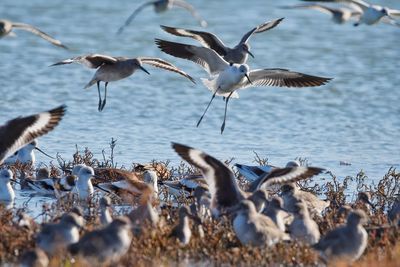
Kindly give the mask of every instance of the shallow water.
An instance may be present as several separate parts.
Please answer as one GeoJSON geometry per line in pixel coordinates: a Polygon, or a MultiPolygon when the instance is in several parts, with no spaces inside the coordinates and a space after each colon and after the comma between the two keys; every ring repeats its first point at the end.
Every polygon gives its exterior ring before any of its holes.
{"type": "MultiPolygon", "coordinates": [[[[204,150],[221,159],[235,158],[233,162],[252,163],[255,151],[268,158],[271,164],[280,165],[296,157],[306,158],[314,165],[324,167],[341,177],[355,174],[363,168],[371,181],[381,178],[391,166],[399,167],[400,97],[399,55],[400,28],[388,25],[365,26],[339,25],[333,24],[326,15],[315,11],[278,9],[279,5],[297,4],[297,1],[270,1],[258,0],[240,1],[191,1],[209,22],[207,30],[218,34],[225,43],[235,45],[246,31],[263,21],[286,17],[279,26],[269,32],[253,36],[251,41],[252,51],[257,58],[248,61],[251,68],[266,68],[279,67],[334,78],[328,85],[317,88],[287,89],[277,88],[254,88],[239,92],[241,99],[233,99],[229,104],[227,123],[224,135],[220,134],[224,105],[221,99],[216,99],[199,128],[195,125],[211,96],[198,79],[208,74],[191,62],[174,58],[160,52],[154,44],[154,37],[190,43],[189,39],[171,36],[161,30],[159,24],[192,28],[198,28],[197,23],[185,11],[177,10],[158,15],[149,9],[143,11],[120,37],[114,33],[138,4],[128,0],[112,1],[47,1],[43,0],[29,1],[2,0],[0,17],[33,24],[61,40],[73,50],[68,51],[55,47],[29,33],[16,31],[18,37],[0,39],[0,92],[0,123],[19,115],[26,115],[49,109],[63,103],[68,104],[68,113],[56,130],[40,139],[40,147],[50,154],[60,153],[65,159],[71,159],[76,143],[81,150],[88,146],[99,158],[104,147],[107,151],[111,136],[118,140],[115,157],[119,165],[130,166],[131,162],[147,162],[153,159],[170,160],[176,165],[180,160],[170,147],[171,141],[184,143],[204,150]],[[97,91],[94,86],[88,90],[82,89],[95,72],[78,65],[47,67],[58,60],[86,53],[104,53],[117,56],[156,56],[170,61],[198,80],[195,86],[182,77],[148,66],[151,76],[139,71],[129,78],[110,84],[107,104],[103,112],[97,112],[97,91]],[[340,161],[350,162],[350,166],[339,166],[340,161]]],[[[400,10],[398,1],[391,0],[379,2],[400,10]]],[[[38,155],[38,161],[49,162],[48,158],[38,155]]]]}

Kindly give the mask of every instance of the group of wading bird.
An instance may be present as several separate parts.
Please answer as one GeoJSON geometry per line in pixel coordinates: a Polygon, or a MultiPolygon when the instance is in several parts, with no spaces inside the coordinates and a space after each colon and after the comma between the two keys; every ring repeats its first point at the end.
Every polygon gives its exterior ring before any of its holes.
{"type": "MultiPolygon", "coordinates": [[[[28,177],[22,172],[16,180],[12,171],[4,168],[0,171],[0,203],[5,204],[7,208],[13,205],[15,194],[11,182],[18,183],[21,191],[32,190],[37,194],[52,195],[62,202],[65,195],[76,195],[78,203],[85,208],[93,199],[96,187],[104,196],[99,200],[101,226],[80,236],[79,232],[84,225],[84,209],[76,208],[64,214],[55,222],[43,224],[35,236],[36,248],[25,252],[21,259],[22,266],[47,266],[50,257],[63,255],[67,252],[89,265],[115,263],[128,251],[134,234],[139,234],[144,227],[159,225],[159,208],[157,203],[164,201],[168,195],[159,192],[159,185],[165,187],[169,194],[185,198],[193,194],[195,200],[189,207],[181,203],[179,211],[179,221],[171,232],[170,237],[175,238],[183,245],[187,245],[190,241],[192,233],[190,219],[194,221],[200,237],[204,236],[203,223],[212,221],[231,220],[233,230],[242,245],[268,247],[280,242],[300,242],[311,246],[320,253],[322,259],[328,262],[338,260],[355,261],[363,254],[368,242],[368,234],[363,226],[367,221],[369,212],[375,209],[368,192],[359,192],[355,206],[341,206],[337,218],[348,216],[346,223],[333,229],[321,237],[319,227],[313,218],[324,215],[324,210],[330,206],[330,201],[321,200],[314,194],[299,189],[296,182],[324,172],[323,168],[302,166],[296,161],[291,161],[283,168],[271,166],[251,166],[236,164],[237,171],[251,184],[246,191],[240,188],[234,173],[226,164],[202,151],[181,144],[173,143],[172,147],[182,158],[200,171],[202,175],[188,175],[177,180],[159,181],[156,170],[149,168],[140,174],[112,168],[94,168],[82,164],[74,165],[70,172],[61,177],[51,177],[47,168],[38,169],[36,177],[28,177]],[[141,201],[125,216],[112,218],[111,201],[107,194],[132,204],[132,196],[141,196],[141,201]],[[272,194],[280,184],[280,196],[272,194]]],[[[33,149],[36,145],[35,139],[54,129],[62,118],[66,108],[62,106],[49,111],[25,117],[19,117],[9,121],[0,127],[0,164],[18,162],[30,164],[34,161],[33,149]]],[[[393,227],[398,227],[400,220],[400,199],[399,194],[388,213],[388,219],[393,222],[393,227]]],[[[28,215],[21,213],[18,220],[19,225],[30,228],[32,220],[28,215]]]]}
{"type": "MultiPolygon", "coordinates": [[[[270,246],[278,242],[292,239],[312,245],[325,260],[340,259],[354,261],[361,256],[367,245],[367,234],[363,226],[368,216],[361,210],[348,210],[347,223],[333,230],[321,238],[318,226],[311,216],[320,216],[329,203],[319,199],[314,195],[301,190],[295,185],[296,181],[309,178],[324,171],[320,168],[300,166],[297,162],[289,162],[285,168],[269,167],[251,167],[237,164],[238,171],[252,182],[246,193],[238,186],[234,173],[222,162],[199,150],[178,144],[173,144],[174,150],[185,160],[199,169],[202,175],[161,183],[173,194],[189,196],[188,188],[193,191],[196,200],[192,207],[182,206],[179,211],[179,222],[171,234],[184,244],[190,243],[189,217],[199,224],[208,219],[219,220],[226,217],[231,218],[234,232],[243,245],[270,246]],[[281,185],[281,197],[270,196],[269,189],[275,185],[281,185]]],[[[37,249],[27,252],[23,258],[31,265],[33,259],[46,265],[47,257],[68,248],[70,253],[101,262],[114,262],[127,252],[131,242],[131,230],[142,227],[146,220],[155,225],[158,220],[158,211],[152,204],[154,199],[158,197],[158,176],[152,169],[143,172],[143,179],[139,179],[135,174],[120,170],[94,169],[88,166],[75,165],[71,173],[59,178],[51,178],[47,169],[41,169],[36,177],[26,177],[22,173],[17,181],[9,169],[0,170],[0,201],[9,205],[13,203],[16,195],[10,181],[20,184],[20,190],[33,190],[40,194],[49,194],[59,198],[66,194],[76,194],[83,204],[94,195],[94,187],[109,194],[122,196],[127,194],[144,195],[146,199],[126,217],[111,218],[110,201],[106,196],[100,202],[102,228],[87,233],[80,238],[79,231],[84,222],[82,210],[76,209],[63,215],[58,222],[43,225],[36,239],[37,249]],[[106,177],[110,171],[118,174],[118,181],[110,182],[98,177],[99,173],[106,177]],[[100,179],[99,183],[92,184],[92,179],[100,179]]],[[[251,36],[276,27],[283,19],[277,19],[255,27],[245,34],[235,48],[228,47],[215,35],[208,32],[161,26],[168,33],[179,36],[193,38],[204,46],[196,46],[156,39],[157,46],[165,53],[197,63],[209,73],[210,77],[202,80],[205,86],[213,92],[212,97],[197,124],[198,127],[216,95],[223,96],[225,100],[225,111],[220,133],[224,132],[228,100],[239,96],[236,90],[253,86],[303,87],[323,85],[331,79],[276,68],[251,70],[246,63],[249,55],[253,57],[248,43],[251,36]]],[[[0,164],[11,164],[15,162],[34,163],[33,149],[37,148],[37,138],[54,129],[64,115],[66,107],[61,106],[52,110],[25,117],[17,117],[0,127],[0,164]]],[[[85,88],[97,84],[99,98],[98,111],[103,110],[106,103],[108,83],[128,77],[139,69],[149,74],[142,64],[147,64],[177,73],[194,82],[192,77],[165,60],[149,57],[130,58],[91,54],[71,58],[54,64],[58,65],[78,63],[98,70],[85,88]],[[100,82],[105,82],[103,100],[100,91],[100,82]]],[[[358,23],[373,24],[381,20],[389,19],[395,25],[392,15],[399,15],[398,11],[354,0],[343,1],[362,7],[358,12],[358,23]]],[[[13,29],[29,30],[57,46],[67,48],[61,42],[30,25],[0,19],[0,36],[11,34],[13,29]]],[[[148,2],[139,8],[126,21],[127,26],[144,6],[154,5],[156,11],[161,12],[176,6],[189,10],[200,22],[203,27],[206,23],[191,6],[181,0],[148,2]]],[[[348,19],[348,13],[318,5],[319,10],[328,10],[333,14],[334,20],[343,22],[348,19]]],[[[398,198],[387,215],[396,225],[400,214],[400,202],[398,198]]],[[[371,206],[367,192],[358,196],[358,201],[371,206]]],[[[317,5],[306,5],[316,9],[317,5]]]]}

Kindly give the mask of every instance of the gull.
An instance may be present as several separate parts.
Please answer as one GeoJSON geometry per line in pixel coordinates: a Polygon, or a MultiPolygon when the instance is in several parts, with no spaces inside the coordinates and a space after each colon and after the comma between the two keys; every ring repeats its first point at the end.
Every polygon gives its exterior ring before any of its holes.
{"type": "Polygon", "coordinates": [[[236,215],[233,221],[233,228],[238,238],[243,245],[264,246],[271,246],[276,243],[282,240],[290,240],[289,236],[276,227],[275,223],[268,217],[264,215],[257,212],[254,205],[251,201],[247,200],[242,200],[236,209],[236,215]]]}
{"type": "Polygon", "coordinates": [[[93,77],[90,81],[84,88],[86,89],[97,83],[99,100],[98,107],[99,112],[103,110],[106,103],[107,93],[107,86],[109,82],[116,81],[126,78],[132,75],[136,70],[140,69],[148,74],[151,74],[141,65],[147,64],[173,72],[177,73],[185,77],[194,83],[195,83],[193,78],[170,63],[159,58],[145,57],[130,58],[126,57],[114,57],[106,55],[96,54],[88,54],[67,59],[51,65],[54,66],[75,63],[82,64],[89,68],[97,69],[93,77]],[[102,100],[100,92],[100,83],[101,81],[105,82],[104,96],[104,100],[102,100]]]}
{"type": "Polygon", "coordinates": [[[129,219],[126,217],[120,217],[113,220],[110,224],[103,228],[89,232],[83,235],[79,242],[70,245],[68,248],[72,255],[77,255],[81,256],[81,259],[87,261],[86,264],[91,263],[90,265],[93,265],[93,261],[97,263],[96,265],[107,265],[111,263],[116,263],[128,250],[132,240],[132,236],[130,228],[131,226],[129,219]]]}
{"type": "Polygon", "coordinates": [[[84,166],[80,168],[78,175],[78,180],[76,184],[76,187],[78,195],[80,200],[86,200],[91,196],[93,195],[94,191],[93,186],[91,180],[95,176],[93,168],[88,166],[84,166]]]}
{"type": "MultiPolygon", "coordinates": [[[[210,208],[213,215],[216,217],[230,209],[238,205],[242,200],[246,199],[252,195],[252,193],[245,192],[240,189],[236,181],[235,175],[229,167],[217,159],[197,149],[192,148],[188,146],[176,143],[172,143],[173,148],[185,161],[199,169],[207,182],[211,197],[211,204],[210,208]]],[[[267,184],[274,184],[285,183],[298,180],[298,175],[283,175],[281,176],[274,176],[267,184]]],[[[300,176],[302,173],[298,173],[300,176]]]]}
{"type": "Polygon", "coordinates": [[[61,106],[54,109],[44,112],[25,117],[19,117],[9,121],[5,124],[0,126],[0,166],[5,159],[12,155],[18,150],[27,144],[31,143],[34,139],[47,133],[54,129],[62,118],[66,110],[66,106],[61,106]]]}
{"type": "Polygon", "coordinates": [[[23,164],[27,164],[34,165],[36,158],[34,153],[34,149],[51,158],[54,159],[54,157],[52,157],[37,147],[38,143],[38,141],[37,140],[33,140],[33,141],[23,147],[14,153],[14,155],[9,157],[3,161],[6,164],[14,164],[18,162],[23,164]]]}
{"type": "Polygon", "coordinates": [[[300,5],[288,6],[284,8],[296,8],[313,9],[332,16],[333,23],[334,22],[338,24],[342,24],[353,18],[359,18],[362,14],[363,13],[359,10],[354,10],[349,8],[343,7],[337,8],[329,7],[324,5],[318,4],[307,4],[303,5],[300,5]]]}
{"type": "Polygon", "coordinates": [[[213,50],[217,53],[227,62],[242,64],[247,62],[248,54],[254,58],[254,55],[250,51],[250,47],[248,42],[253,33],[259,33],[270,30],[278,25],[283,19],[283,18],[271,21],[266,22],[253,28],[244,35],[240,41],[236,46],[232,48],[228,47],[215,35],[211,33],[202,31],[198,31],[186,29],[170,27],[162,25],[161,24],[161,28],[165,31],[171,34],[178,36],[189,37],[194,39],[198,41],[205,47],[209,48],[213,50]]]}
{"type": "MultiPolygon", "coordinates": [[[[362,14],[359,16],[359,20],[353,26],[357,26],[361,24],[372,25],[382,21],[398,26],[400,26],[400,23],[392,16],[400,16],[400,10],[390,9],[392,8],[385,7],[378,5],[374,5],[362,0],[323,0],[322,2],[343,2],[359,9],[362,14]]],[[[302,0],[305,1],[311,1],[313,2],[318,0],[302,0]]]]}
{"type": "Polygon", "coordinates": [[[304,201],[302,201],[296,204],[296,210],[294,214],[294,218],[291,224],[290,223],[289,231],[292,239],[294,239],[307,244],[312,245],[318,242],[320,238],[320,234],[318,226],[316,222],[311,218],[307,207],[304,201]]]}
{"type": "Polygon", "coordinates": [[[170,237],[174,237],[179,240],[179,242],[183,245],[187,245],[190,241],[190,240],[192,233],[189,223],[189,218],[193,219],[194,220],[199,223],[200,223],[200,219],[191,213],[189,208],[185,205],[180,207],[179,212],[179,221],[177,225],[173,228],[171,232],[170,237]]]}
{"type": "Polygon", "coordinates": [[[104,226],[105,226],[111,223],[112,221],[111,199],[107,196],[103,196],[100,200],[99,202],[100,210],[100,223],[104,226]]]}
{"type": "Polygon", "coordinates": [[[21,257],[21,259],[18,266],[23,267],[47,267],[49,264],[49,259],[45,252],[41,249],[40,248],[36,248],[26,251],[21,257]]]}
{"type": "Polygon", "coordinates": [[[131,14],[125,22],[119,29],[117,33],[117,34],[121,34],[126,26],[128,26],[131,22],[141,10],[148,6],[154,5],[153,6],[156,13],[161,13],[173,8],[174,7],[179,7],[184,9],[191,13],[192,16],[199,21],[199,22],[202,27],[206,27],[207,26],[207,22],[203,19],[202,18],[194,8],[194,7],[185,1],[183,0],[158,0],[154,1],[154,0],[142,4],[131,14]]]}
{"type": "Polygon", "coordinates": [[[48,255],[52,255],[58,252],[62,251],[69,245],[78,242],[79,238],[79,229],[83,227],[84,222],[84,218],[75,213],[70,212],[62,215],[60,220],[58,223],[54,223],[44,224],[41,230],[37,236],[36,241],[37,246],[45,251],[48,255]]]}
{"type": "Polygon", "coordinates": [[[294,183],[289,183],[291,184],[286,184],[281,187],[281,196],[284,201],[284,209],[290,212],[295,213],[297,209],[296,204],[302,201],[304,201],[311,213],[321,216],[321,213],[330,205],[329,201],[322,200],[313,194],[312,193],[300,190],[294,183]]]}
{"type": "Polygon", "coordinates": [[[202,67],[211,75],[210,79],[202,79],[203,84],[213,93],[212,97],[197,124],[198,127],[216,95],[225,97],[225,110],[223,122],[221,128],[221,134],[224,132],[227,108],[228,102],[230,98],[239,98],[237,90],[255,86],[301,87],[307,87],[318,86],[326,84],[332,78],[319,77],[283,69],[274,68],[272,69],[258,69],[250,71],[249,66],[245,64],[228,63],[217,53],[213,50],[206,47],[202,47],[167,41],[159,39],[155,39],[157,46],[164,52],[175,57],[186,59],[194,62],[198,64],[202,67]]]}
{"type": "Polygon", "coordinates": [[[6,36],[6,35],[15,36],[15,34],[11,31],[14,29],[18,29],[28,31],[40,37],[56,46],[66,49],[68,49],[66,46],[61,43],[61,41],[54,39],[54,38],[35,27],[31,25],[23,23],[13,22],[4,19],[0,19],[0,38],[6,36]]]}
{"type": "Polygon", "coordinates": [[[6,169],[2,169],[1,171],[0,169],[0,203],[5,203],[7,207],[12,205],[15,198],[15,193],[11,185],[10,181],[14,181],[13,178],[13,174],[11,170],[6,169]]]}
{"type": "Polygon", "coordinates": [[[368,242],[368,235],[363,226],[367,221],[368,218],[364,211],[360,210],[354,210],[348,216],[346,225],[341,226],[329,232],[316,244],[313,247],[319,251],[324,259],[329,261],[344,260],[352,262],[356,261],[363,253],[367,246],[368,242]]]}

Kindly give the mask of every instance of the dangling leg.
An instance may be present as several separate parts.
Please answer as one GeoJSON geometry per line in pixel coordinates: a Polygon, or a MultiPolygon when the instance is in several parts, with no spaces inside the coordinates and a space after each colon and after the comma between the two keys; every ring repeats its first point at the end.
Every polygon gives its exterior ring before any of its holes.
{"type": "Polygon", "coordinates": [[[212,96],[212,97],[205,110],[203,114],[199,120],[196,126],[197,127],[198,127],[207,111],[211,103],[215,97],[218,90],[219,89],[217,89],[212,96]]]}
{"type": "Polygon", "coordinates": [[[226,116],[227,112],[227,108],[228,102],[230,98],[234,91],[232,91],[228,96],[226,99],[225,105],[225,109],[223,123],[221,127],[221,134],[223,133],[225,126],[226,116]]]}
{"type": "Polygon", "coordinates": [[[106,103],[107,93],[107,88],[108,82],[105,82],[105,92],[103,101],[101,107],[101,112],[104,108],[106,103]]]}
{"type": "Polygon", "coordinates": [[[98,94],[99,100],[98,107],[98,111],[101,111],[101,106],[102,102],[100,90],[100,81],[97,81],[98,94]]]}

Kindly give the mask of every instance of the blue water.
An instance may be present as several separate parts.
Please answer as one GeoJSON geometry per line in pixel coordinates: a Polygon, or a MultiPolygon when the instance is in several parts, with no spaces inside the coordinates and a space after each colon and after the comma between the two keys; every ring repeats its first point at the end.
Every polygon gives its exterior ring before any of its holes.
{"type": "MultiPolygon", "coordinates": [[[[160,24],[198,29],[197,22],[186,12],[178,9],[157,15],[150,8],[143,11],[121,36],[114,35],[117,29],[137,6],[139,1],[97,1],[63,0],[44,1],[1,0],[0,17],[32,24],[61,40],[73,50],[68,51],[55,47],[27,32],[15,31],[18,37],[0,39],[0,123],[19,115],[27,115],[52,108],[63,103],[68,104],[68,112],[56,130],[39,139],[41,149],[53,155],[59,153],[66,159],[71,159],[76,143],[81,150],[88,146],[100,158],[102,149],[107,150],[111,137],[117,139],[116,162],[129,167],[132,162],[147,162],[153,159],[170,160],[176,165],[181,160],[170,147],[171,140],[202,149],[221,159],[235,158],[233,162],[252,163],[255,151],[275,165],[281,165],[297,157],[307,158],[312,164],[326,168],[339,176],[354,175],[362,168],[372,181],[381,178],[391,166],[400,167],[400,121],[399,58],[400,28],[389,25],[359,26],[333,24],[327,15],[310,10],[280,10],[279,5],[297,4],[299,1],[271,1],[259,0],[237,1],[191,1],[210,24],[206,30],[218,34],[226,44],[235,45],[246,31],[265,21],[285,17],[284,21],[275,29],[252,37],[250,42],[255,58],[247,61],[251,68],[286,68],[311,74],[334,78],[328,85],[316,88],[291,89],[268,87],[239,91],[240,98],[230,101],[226,128],[224,134],[220,134],[224,105],[221,99],[216,99],[199,128],[195,126],[211,96],[199,80],[208,74],[194,63],[171,57],[159,51],[153,41],[157,38],[192,43],[189,39],[171,36],[159,29],[160,24]],[[107,105],[102,113],[97,112],[97,91],[95,87],[84,91],[83,86],[93,77],[95,71],[76,64],[56,67],[47,67],[52,63],[85,53],[103,53],[116,56],[155,56],[168,60],[197,79],[197,86],[177,75],[148,66],[151,77],[141,71],[122,81],[110,83],[107,105]],[[350,162],[350,166],[339,166],[340,161],[350,162]]],[[[400,10],[399,1],[390,0],[379,2],[400,10]]],[[[49,162],[48,158],[38,155],[38,161],[49,162]]]]}

